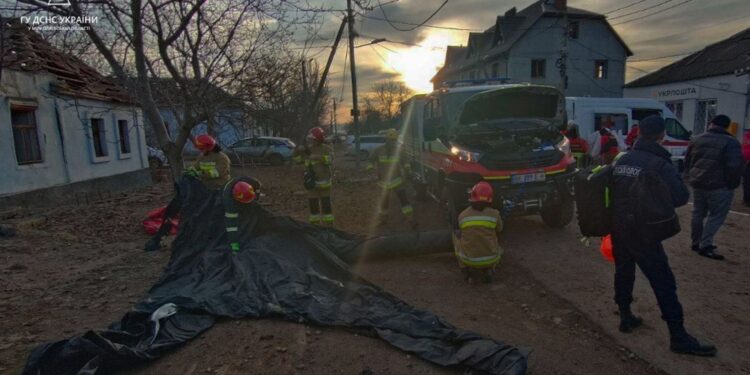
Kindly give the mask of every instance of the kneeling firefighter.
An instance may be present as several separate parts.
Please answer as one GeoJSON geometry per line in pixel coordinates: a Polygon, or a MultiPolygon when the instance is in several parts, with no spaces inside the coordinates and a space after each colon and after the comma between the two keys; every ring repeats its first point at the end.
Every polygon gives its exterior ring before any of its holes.
{"type": "Polygon", "coordinates": [[[459,264],[471,284],[474,280],[474,275],[480,272],[482,281],[486,283],[491,282],[494,270],[501,258],[503,251],[499,244],[498,238],[502,230],[503,224],[499,211],[491,207],[493,199],[493,188],[487,181],[481,181],[472,188],[469,199],[470,206],[460,213],[458,220],[458,229],[454,233],[454,248],[459,264]]]}
{"type": "Polygon", "coordinates": [[[378,224],[383,225],[387,222],[388,216],[389,200],[391,196],[395,194],[398,198],[401,206],[401,211],[407,220],[414,225],[413,216],[413,208],[409,202],[404,184],[404,180],[408,175],[411,166],[401,160],[399,149],[397,146],[398,132],[394,129],[388,129],[385,133],[386,143],[373,151],[366,169],[370,170],[377,166],[377,172],[379,183],[382,189],[380,210],[378,216],[378,224]]]}
{"type": "Polygon", "coordinates": [[[309,222],[313,224],[321,224],[333,226],[334,222],[334,216],[332,212],[331,196],[332,178],[331,168],[333,151],[331,147],[325,143],[325,131],[320,127],[314,127],[309,131],[308,136],[309,144],[299,151],[295,151],[294,161],[299,164],[304,164],[306,170],[304,182],[305,187],[308,191],[309,205],[310,214],[309,218],[309,222]]]}
{"type": "Polygon", "coordinates": [[[233,253],[237,253],[240,249],[240,241],[241,235],[239,225],[240,214],[246,211],[257,202],[258,193],[261,188],[261,184],[258,180],[248,177],[239,177],[234,179],[225,185],[223,195],[223,202],[225,213],[225,227],[231,249],[233,253]]]}

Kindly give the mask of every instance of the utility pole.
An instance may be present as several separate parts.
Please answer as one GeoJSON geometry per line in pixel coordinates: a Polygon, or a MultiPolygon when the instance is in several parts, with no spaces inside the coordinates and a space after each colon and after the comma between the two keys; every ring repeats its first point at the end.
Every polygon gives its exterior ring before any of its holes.
{"type": "Polygon", "coordinates": [[[334,135],[338,137],[337,131],[336,114],[336,107],[337,109],[336,103],[336,99],[332,98],[333,109],[331,119],[331,124],[333,131],[334,135]]]}
{"type": "Polygon", "coordinates": [[[355,135],[355,168],[359,170],[360,164],[360,141],[359,116],[357,92],[357,86],[355,60],[354,37],[355,39],[354,24],[354,19],[351,0],[347,0],[347,14],[348,28],[349,48],[352,88],[352,103],[353,107],[351,111],[353,118],[353,123],[355,135]]]}
{"type": "Polygon", "coordinates": [[[566,92],[568,79],[567,74],[567,65],[568,43],[568,38],[570,30],[570,27],[568,23],[568,18],[567,1],[556,0],[555,2],[563,9],[557,9],[563,12],[563,31],[561,48],[560,55],[560,65],[559,65],[561,81],[560,84],[560,89],[564,96],[566,92]]]}

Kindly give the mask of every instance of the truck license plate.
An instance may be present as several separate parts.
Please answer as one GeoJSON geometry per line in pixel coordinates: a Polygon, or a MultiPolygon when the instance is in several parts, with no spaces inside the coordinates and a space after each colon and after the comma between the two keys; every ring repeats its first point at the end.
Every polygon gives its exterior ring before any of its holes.
{"type": "Polygon", "coordinates": [[[525,174],[515,175],[511,176],[511,184],[520,184],[536,182],[541,182],[545,181],[546,177],[545,173],[542,172],[538,173],[525,174]]]}

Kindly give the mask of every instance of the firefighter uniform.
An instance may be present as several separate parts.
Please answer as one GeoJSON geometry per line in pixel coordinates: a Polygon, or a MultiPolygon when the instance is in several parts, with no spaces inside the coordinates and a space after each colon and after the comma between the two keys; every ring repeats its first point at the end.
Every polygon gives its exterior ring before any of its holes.
{"type": "Polygon", "coordinates": [[[299,164],[304,164],[305,168],[313,173],[315,177],[315,187],[312,189],[308,189],[309,207],[310,212],[309,221],[314,224],[320,224],[333,225],[334,221],[334,216],[332,212],[331,198],[332,176],[331,169],[333,150],[331,146],[317,141],[312,141],[312,144],[297,152],[294,157],[294,161],[299,164]]]}
{"type": "Polygon", "coordinates": [[[413,208],[408,199],[404,185],[410,165],[402,162],[399,156],[395,141],[390,141],[379,147],[373,151],[369,162],[366,169],[370,170],[376,168],[380,187],[384,190],[382,196],[380,210],[378,216],[378,221],[382,224],[387,221],[389,202],[392,195],[397,195],[401,206],[401,211],[408,221],[411,221],[413,217],[413,208]]]}
{"type": "Polygon", "coordinates": [[[210,152],[200,155],[193,166],[194,169],[198,171],[198,176],[205,185],[210,189],[221,189],[230,179],[230,160],[227,155],[222,152],[210,152]]]}
{"type": "Polygon", "coordinates": [[[458,223],[461,237],[456,239],[455,250],[459,265],[462,269],[466,267],[480,269],[494,268],[500,260],[502,255],[503,251],[498,242],[498,237],[502,229],[503,223],[498,210],[488,207],[481,210],[472,207],[468,207],[458,216],[458,223]]]}

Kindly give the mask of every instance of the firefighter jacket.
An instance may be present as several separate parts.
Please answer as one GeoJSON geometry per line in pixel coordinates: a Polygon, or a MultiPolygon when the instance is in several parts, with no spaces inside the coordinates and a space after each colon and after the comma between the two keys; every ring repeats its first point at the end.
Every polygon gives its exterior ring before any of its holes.
{"type": "Polygon", "coordinates": [[[456,248],[456,254],[460,262],[467,266],[477,268],[486,268],[494,266],[500,259],[502,252],[498,240],[503,224],[498,210],[489,207],[480,211],[472,207],[468,207],[458,216],[458,223],[460,231],[460,235],[456,248]]]}
{"type": "Polygon", "coordinates": [[[332,184],[331,178],[332,178],[331,168],[333,153],[333,148],[325,143],[314,142],[310,145],[305,147],[298,151],[295,151],[294,161],[299,164],[304,164],[306,168],[312,170],[315,176],[317,188],[330,188],[332,184]]]}
{"type": "Polygon", "coordinates": [[[196,161],[193,167],[199,172],[199,176],[203,183],[210,189],[218,189],[223,187],[230,179],[230,160],[227,155],[222,152],[210,152],[207,154],[201,154],[196,161]]]}
{"type": "Polygon", "coordinates": [[[390,190],[398,188],[402,186],[410,168],[408,164],[403,162],[400,156],[398,148],[395,144],[386,143],[373,151],[366,169],[371,169],[376,168],[380,185],[384,188],[390,190]]]}

